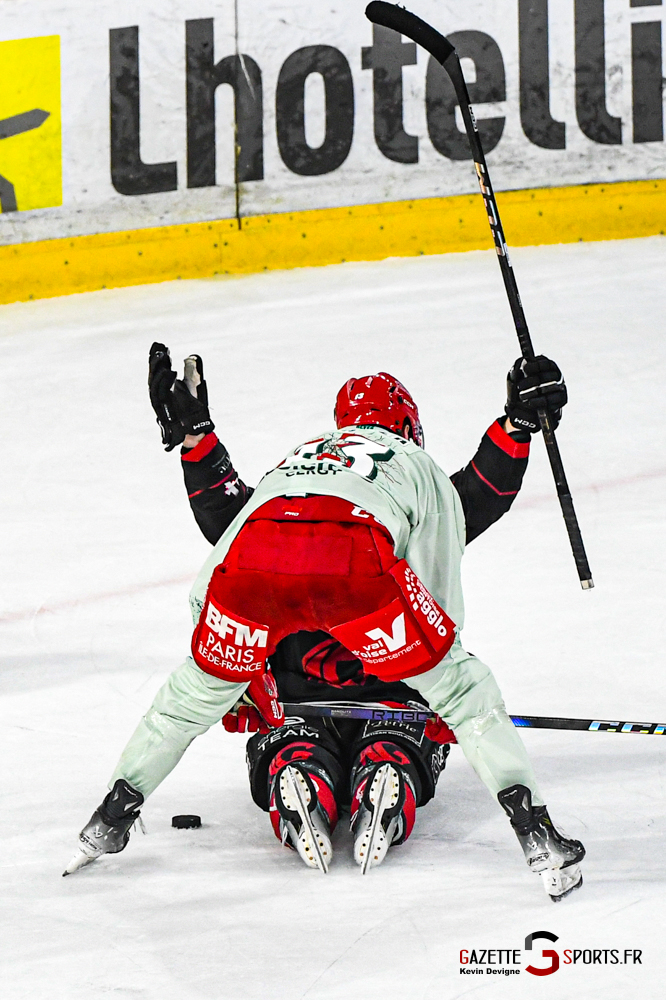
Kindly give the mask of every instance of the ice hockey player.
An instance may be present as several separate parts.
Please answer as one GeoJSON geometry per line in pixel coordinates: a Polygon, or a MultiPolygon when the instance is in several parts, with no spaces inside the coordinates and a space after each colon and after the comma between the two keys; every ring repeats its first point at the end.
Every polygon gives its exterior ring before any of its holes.
{"type": "MultiPolygon", "coordinates": [[[[325,869],[331,856],[330,837],[340,811],[353,804],[352,824],[355,834],[355,857],[364,871],[382,861],[388,847],[403,844],[413,828],[415,808],[429,802],[447,758],[452,732],[442,723],[340,720],[293,717],[266,735],[253,736],[246,746],[253,800],[270,815],[277,838],[298,851],[306,864],[325,869]],[[362,801],[366,789],[371,788],[375,770],[390,760],[405,790],[402,810],[386,811],[376,829],[376,843],[368,848],[366,841],[375,809],[362,801]],[[293,768],[307,772],[317,795],[310,796],[305,818],[286,807],[279,786],[293,776],[293,768]]],[[[201,359],[194,355],[185,360],[185,380],[177,380],[166,345],[155,343],[149,355],[149,390],[167,452],[182,440],[181,462],[190,505],[205,536],[214,544],[253,492],[238,478],[226,450],[213,432],[201,359]],[[185,434],[186,429],[204,426],[207,433],[185,434]]],[[[364,673],[362,663],[327,633],[300,632],[283,638],[270,660],[280,700],[291,703],[340,701],[427,710],[425,700],[401,681],[389,683],[364,673]]],[[[508,510],[521,485],[529,448],[530,431],[508,429],[515,441],[507,436],[504,416],[491,425],[471,463],[451,477],[463,504],[467,544],[508,510]]],[[[236,733],[269,729],[245,692],[242,702],[222,719],[225,728],[236,733]]],[[[557,384],[561,377],[558,368],[546,359],[538,378],[557,384]]],[[[376,398],[369,418],[381,424],[385,419],[376,398]]]]}
{"type": "MultiPolygon", "coordinates": [[[[270,815],[277,838],[298,851],[306,864],[326,869],[331,855],[330,836],[341,811],[353,805],[352,825],[355,835],[355,856],[363,872],[382,861],[388,847],[403,844],[413,829],[415,809],[431,800],[454,734],[442,723],[376,720],[367,722],[298,716],[289,718],[281,727],[250,738],[247,748],[251,790],[255,802],[270,815]],[[374,846],[366,843],[372,828],[373,806],[363,802],[365,790],[371,788],[375,771],[390,761],[402,786],[396,808],[385,811],[376,829],[374,846]],[[286,806],[280,788],[294,776],[294,769],[304,771],[313,788],[304,819],[286,806]]],[[[206,537],[214,544],[253,491],[238,478],[226,450],[212,431],[201,359],[195,355],[185,360],[185,380],[177,380],[165,344],[152,344],[149,359],[149,388],[167,452],[182,440],[182,468],[191,507],[206,537]],[[185,434],[185,427],[205,426],[207,433],[185,434]]],[[[284,638],[269,661],[281,701],[293,703],[339,701],[428,710],[424,699],[400,681],[388,683],[364,673],[362,663],[331,636],[323,632],[301,632],[284,638]]],[[[529,433],[521,432],[523,443],[513,443],[494,421],[471,463],[451,477],[462,500],[468,543],[508,509],[519,488],[527,462],[529,433]]],[[[269,729],[245,693],[243,701],[222,719],[225,728],[236,733],[269,729]]],[[[381,411],[373,408],[371,417],[382,423],[381,411]]],[[[559,380],[559,373],[553,367],[552,376],[559,380]]]]}
{"type": "MultiPolygon", "coordinates": [[[[81,835],[81,851],[66,872],[104,853],[122,849],[142,802],[173,767],[193,738],[229,712],[250,682],[257,706],[269,723],[281,723],[279,707],[267,682],[266,661],[288,636],[323,631],[340,641],[363,664],[366,673],[388,684],[406,682],[450,725],[469,760],[508,814],[532,870],[541,871],[550,897],[560,899],[583,881],[577,864],[585,854],[581,843],[564,839],[552,826],[521,742],[506,713],[490,669],[463,650],[458,637],[464,614],[458,569],[465,539],[464,497],[422,449],[423,436],[415,404],[403,386],[385,373],[349,381],[339,393],[335,409],[337,430],[301,445],[264,478],[250,499],[229,465],[217,486],[232,495],[235,487],[239,514],[223,534],[195,584],[191,597],[196,624],[192,655],[167,681],[121,757],[110,793],[81,835]]],[[[396,819],[405,820],[406,789],[414,780],[401,760],[367,759],[363,785],[354,798],[356,859],[366,867],[369,849],[380,861],[396,834],[396,819]]],[[[272,789],[282,835],[297,841],[305,825],[312,862],[325,869],[331,842],[318,832],[314,817],[323,811],[330,823],[336,805],[332,788],[294,758],[274,767],[272,789]]],[[[556,420],[567,395],[558,370],[546,358],[530,366],[518,361],[509,375],[508,432],[497,422],[486,437],[507,454],[527,448],[530,433],[537,429],[536,407],[546,405],[556,420]]],[[[189,433],[212,433],[192,404],[189,413],[165,413],[164,421],[183,424],[179,444],[189,433]]],[[[499,492],[477,467],[466,486],[499,492]]]]}

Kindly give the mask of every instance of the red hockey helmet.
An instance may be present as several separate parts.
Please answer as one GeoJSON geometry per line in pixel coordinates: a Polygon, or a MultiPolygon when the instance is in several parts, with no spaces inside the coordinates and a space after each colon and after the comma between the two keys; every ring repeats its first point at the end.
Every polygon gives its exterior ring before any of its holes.
{"type": "Polygon", "coordinates": [[[337,428],[351,426],[374,425],[383,427],[408,439],[412,439],[419,447],[423,447],[424,437],[417,407],[409,392],[395,377],[384,371],[379,374],[350,379],[340,390],[337,396],[334,413],[337,428]]]}

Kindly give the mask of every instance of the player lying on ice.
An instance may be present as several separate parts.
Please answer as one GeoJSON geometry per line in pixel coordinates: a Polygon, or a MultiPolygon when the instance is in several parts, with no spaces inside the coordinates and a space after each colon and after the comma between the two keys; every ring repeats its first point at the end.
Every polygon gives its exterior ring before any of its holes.
{"type": "MultiPolygon", "coordinates": [[[[161,397],[164,442],[180,422],[180,435],[167,445],[196,443],[189,435],[208,432],[183,459],[205,473],[205,457],[218,449],[218,488],[236,499],[225,520],[239,512],[218,540],[190,595],[196,625],[191,656],[168,679],[125,749],[112,778],[112,790],[80,835],[80,850],[65,875],[104,853],[122,851],[143,801],[173,768],[191,741],[234,709],[250,682],[254,703],[268,723],[278,726],[284,721],[266,661],[303,633],[323,632],[340,642],[371,676],[388,685],[405,684],[450,726],[472,766],[508,814],[531,869],[542,873],[550,897],[557,900],[583,882],[578,865],[585,853],[581,843],[565,839],[552,826],[524,747],[506,712],[491,671],[460,645],[463,610],[459,568],[465,537],[474,537],[474,503],[465,522],[465,500],[476,491],[511,494],[479,530],[500,517],[519,488],[524,468],[517,469],[514,490],[500,491],[473,463],[457,475],[457,489],[425,452],[417,408],[401,383],[384,373],[348,382],[339,393],[335,410],[337,429],[298,447],[263,479],[252,496],[238,480],[205,412],[205,383],[198,390],[205,414],[182,382],[179,392],[161,397]]],[[[330,855],[329,830],[335,818],[335,757],[319,739],[308,768],[271,752],[270,737],[289,735],[279,731],[265,738],[264,788],[270,785],[276,832],[294,841],[305,859],[325,869],[330,855]]],[[[355,855],[359,863],[380,862],[389,846],[409,833],[416,799],[414,761],[397,746],[386,759],[357,755],[352,813],[355,827],[355,855]]],[[[484,444],[509,457],[527,458],[529,433],[537,429],[536,408],[545,404],[557,419],[567,394],[556,366],[540,358],[530,367],[517,362],[510,374],[507,429],[493,423],[475,458],[482,462],[484,444]]],[[[207,503],[193,510],[206,535],[205,506],[216,505],[209,479],[207,503]]],[[[196,360],[189,359],[191,392],[196,393],[196,360]]],[[[164,349],[166,380],[169,390],[175,377],[164,349]]],[[[151,375],[154,406],[158,401],[160,379],[151,375]]]]}

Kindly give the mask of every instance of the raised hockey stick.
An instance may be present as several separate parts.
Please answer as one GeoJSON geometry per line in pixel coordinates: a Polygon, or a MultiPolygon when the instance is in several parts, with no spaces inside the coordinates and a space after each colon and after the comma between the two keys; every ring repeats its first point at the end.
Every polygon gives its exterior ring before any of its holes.
{"type": "MultiPolygon", "coordinates": [[[[426,722],[434,717],[430,711],[413,709],[392,709],[380,705],[313,703],[298,704],[294,703],[284,703],[286,717],[322,717],[378,721],[417,722],[426,722]]],[[[623,721],[615,721],[518,715],[510,715],[514,725],[519,728],[533,728],[559,730],[624,733],[651,735],[666,735],[666,723],[642,723],[623,721]]]]}
{"type": "MultiPolygon", "coordinates": [[[[505,238],[470,99],[457,52],[448,40],[431,26],[406,9],[380,0],[373,0],[366,8],[366,17],[373,23],[384,26],[410,38],[428,51],[443,67],[449,75],[457,95],[481,190],[522,354],[526,360],[534,360],[535,354],[512,267],[508,254],[505,238]]],[[[547,410],[539,409],[538,415],[551,466],[564,519],[582,588],[591,589],[594,585],[554,431],[547,410]]]]}

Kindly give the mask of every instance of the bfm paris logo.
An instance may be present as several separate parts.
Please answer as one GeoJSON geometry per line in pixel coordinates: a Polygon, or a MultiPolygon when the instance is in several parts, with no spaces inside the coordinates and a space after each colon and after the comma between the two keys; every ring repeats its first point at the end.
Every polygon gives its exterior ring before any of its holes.
{"type": "Polygon", "coordinates": [[[5,213],[62,205],[60,87],[60,36],[42,36],[0,42],[0,212],[5,213]]]}
{"type": "Polygon", "coordinates": [[[266,647],[267,643],[268,631],[259,627],[253,630],[249,624],[237,621],[218,609],[211,601],[208,607],[206,617],[206,625],[222,639],[234,633],[233,643],[241,648],[245,642],[250,648],[256,644],[260,647],[266,647]]]}
{"type": "MultiPolygon", "coordinates": [[[[541,955],[537,951],[535,942],[543,941],[555,944],[560,938],[551,932],[544,930],[531,933],[525,938],[524,949],[529,962],[524,968],[525,972],[539,977],[550,975],[558,971],[561,965],[642,965],[642,950],[633,948],[577,949],[566,948],[562,950],[562,964],[560,958],[560,954],[555,948],[541,946],[541,955]],[[543,960],[548,964],[531,964],[543,960]]],[[[462,949],[459,954],[460,974],[517,975],[521,973],[522,949],[492,949],[462,949]]]]}
{"type": "Polygon", "coordinates": [[[266,627],[245,619],[232,618],[223,608],[217,606],[209,594],[206,608],[193,639],[193,654],[195,660],[201,668],[225,679],[234,681],[251,680],[254,675],[263,673],[265,665],[268,631],[266,627]]]}

